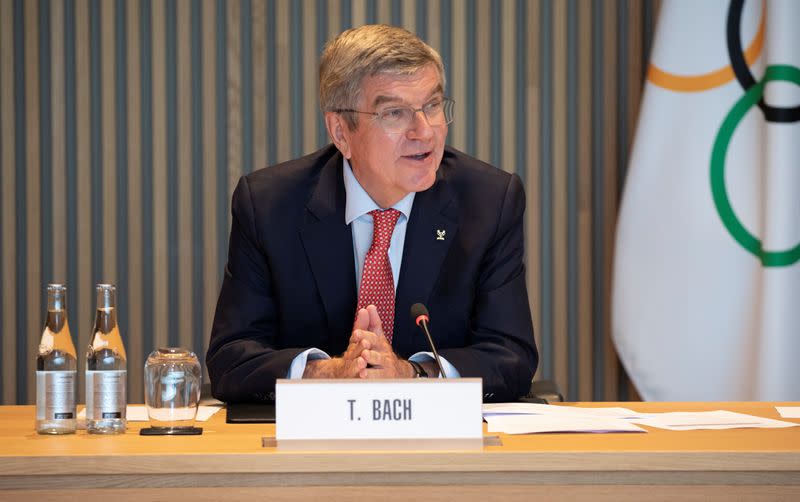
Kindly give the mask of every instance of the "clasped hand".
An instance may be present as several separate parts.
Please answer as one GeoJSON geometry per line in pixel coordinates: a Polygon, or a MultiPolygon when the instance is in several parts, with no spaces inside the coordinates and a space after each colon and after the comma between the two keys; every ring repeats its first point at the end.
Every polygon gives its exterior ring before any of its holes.
{"type": "Polygon", "coordinates": [[[409,362],[398,357],[393,351],[385,336],[377,309],[374,305],[370,305],[366,308],[358,310],[347,349],[342,356],[330,359],[308,361],[303,378],[357,378],[368,379],[391,378],[408,378],[414,375],[413,369],[409,362]]]}

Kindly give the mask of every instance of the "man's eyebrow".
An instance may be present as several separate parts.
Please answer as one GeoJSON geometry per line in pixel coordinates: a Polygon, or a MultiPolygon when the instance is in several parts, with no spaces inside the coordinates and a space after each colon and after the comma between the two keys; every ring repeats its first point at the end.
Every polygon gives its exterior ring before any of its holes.
{"type": "Polygon", "coordinates": [[[377,107],[385,103],[401,103],[402,101],[401,99],[395,96],[379,95],[373,100],[373,107],[377,107]]]}
{"type": "MultiPolygon", "coordinates": [[[[396,96],[382,95],[377,95],[373,101],[373,109],[385,103],[405,103],[402,99],[396,96]]],[[[438,94],[443,94],[443,90],[441,85],[437,85],[429,95],[426,99],[426,102],[438,94]]]]}

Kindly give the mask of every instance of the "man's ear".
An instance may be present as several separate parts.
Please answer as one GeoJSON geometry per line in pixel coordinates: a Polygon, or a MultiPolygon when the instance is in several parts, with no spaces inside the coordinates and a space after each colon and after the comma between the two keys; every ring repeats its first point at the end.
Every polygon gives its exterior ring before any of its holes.
{"type": "Polygon", "coordinates": [[[333,112],[326,112],[324,118],[329,135],[333,143],[346,159],[351,159],[350,136],[350,130],[348,125],[340,114],[333,112]]]}

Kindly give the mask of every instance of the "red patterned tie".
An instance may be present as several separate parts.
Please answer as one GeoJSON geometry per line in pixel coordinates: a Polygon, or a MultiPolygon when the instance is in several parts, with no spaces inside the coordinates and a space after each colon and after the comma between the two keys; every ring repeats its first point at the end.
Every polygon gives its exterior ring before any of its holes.
{"type": "Polygon", "coordinates": [[[381,320],[385,336],[391,345],[392,340],[394,321],[395,300],[393,276],[388,254],[392,234],[397,221],[401,213],[395,209],[391,208],[386,210],[374,210],[370,212],[374,222],[372,243],[366,255],[360,286],[358,305],[359,310],[371,304],[376,306],[381,320]]]}

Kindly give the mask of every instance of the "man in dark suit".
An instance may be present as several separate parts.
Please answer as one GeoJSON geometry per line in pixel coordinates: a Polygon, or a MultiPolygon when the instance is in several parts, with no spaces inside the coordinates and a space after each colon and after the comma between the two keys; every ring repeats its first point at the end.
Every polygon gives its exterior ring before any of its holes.
{"type": "Polygon", "coordinates": [[[402,28],[379,25],[348,30],[327,45],[320,64],[320,101],[332,144],[305,157],[254,172],[240,180],[233,196],[229,254],[206,359],[214,396],[228,402],[273,400],[276,378],[399,378],[438,376],[439,371],[420,332],[408,314],[411,305],[420,301],[429,307],[433,335],[447,376],[482,377],[485,401],[513,400],[527,392],[538,361],[525,283],[523,236],[524,193],[518,178],[445,146],[448,125],[453,119],[453,102],[444,96],[444,70],[438,53],[402,28]]]}

